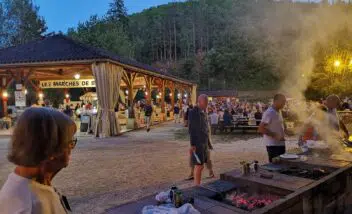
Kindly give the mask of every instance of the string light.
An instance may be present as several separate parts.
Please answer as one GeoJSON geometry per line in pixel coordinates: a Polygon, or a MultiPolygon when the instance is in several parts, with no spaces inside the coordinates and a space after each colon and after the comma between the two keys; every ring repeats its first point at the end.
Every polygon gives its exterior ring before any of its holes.
{"type": "Polygon", "coordinates": [[[80,79],[80,74],[78,73],[74,75],[74,77],[76,80],[80,79]]]}
{"type": "Polygon", "coordinates": [[[8,97],[8,95],[7,91],[4,91],[2,94],[3,97],[6,98],[8,97]]]}

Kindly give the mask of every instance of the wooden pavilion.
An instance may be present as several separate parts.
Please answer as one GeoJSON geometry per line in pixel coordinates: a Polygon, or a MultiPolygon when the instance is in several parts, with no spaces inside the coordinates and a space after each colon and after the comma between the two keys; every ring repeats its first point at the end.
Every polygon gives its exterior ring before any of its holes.
{"type": "MultiPolygon", "coordinates": [[[[143,85],[145,92],[146,100],[151,100],[151,93],[153,88],[157,88],[158,92],[163,95],[167,87],[170,92],[171,105],[174,106],[175,102],[174,94],[176,90],[180,93],[186,93],[190,95],[190,101],[195,103],[197,85],[191,82],[176,77],[160,69],[129,59],[123,58],[105,50],[87,46],[60,34],[47,37],[21,45],[7,48],[0,50],[0,76],[1,80],[0,85],[1,94],[8,89],[8,87],[14,83],[23,85],[25,89],[30,84],[40,94],[44,85],[37,84],[39,81],[44,82],[54,80],[61,80],[61,84],[49,85],[57,88],[72,87],[82,87],[82,81],[75,81],[75,74],[77,79],[77,74],[81,80],[91,80],[96,88],[99,106],[97,119],[96,136],[108,137],[117,135],[120,131],[118,120],[115,116],[114,112],[114,108],[119,98],[121,91],[128,91],[128,104],[132,104],[138,89],[143,85]]],[[[165,115],[165,97],[160,95],[161,110],[165,115]]]]}

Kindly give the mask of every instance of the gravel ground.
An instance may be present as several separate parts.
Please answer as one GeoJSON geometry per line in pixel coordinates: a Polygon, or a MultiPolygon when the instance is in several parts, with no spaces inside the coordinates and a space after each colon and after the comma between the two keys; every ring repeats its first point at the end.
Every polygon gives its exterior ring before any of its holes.
{"type": "MultiPolygon", "coordinates": [[[[144,130],[130,132],[116,138],[102,139],[95,139],[91,137],[81,137],[77,146],[73,152],[70,165],[56,176],[53,184],[69,198],[70,203],[75,213],[103,213],[106,209],[164,190],[174,184],[183,187],[191,186],[192,182],[182,181],[189,174],[188,161],[188,153],[189,143],[186,129],[177,124],[171,123],[166,123],[154,128],[148,133],[144,130]]],[[[267,161],[266,151],[258,135],[252,134],[245,135],[241,134],[224,134],[213,136],[214,151],[212,152],[215,174],[219,174],[239,167],[239,162],[243,160],[251,161],[255,159],[262,163],[267,161]]],[[[9,172],[13,170],[13,165],[6,160],[8,138],[0,138],[0,186],[5,181],[9,172]]],[[[204,178],[204,182],[211,181],[204,178]]]]}

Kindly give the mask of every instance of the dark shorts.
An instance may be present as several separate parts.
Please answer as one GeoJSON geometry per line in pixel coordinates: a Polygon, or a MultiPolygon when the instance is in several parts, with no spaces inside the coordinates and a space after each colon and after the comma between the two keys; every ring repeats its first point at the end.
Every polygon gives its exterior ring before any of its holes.
{"type": "Polygon", "coordinates": [[[272,159],[279,156],[283,154],[285,154],[286,150],[286,147],[284,146],[267,146],[267,151],[269,159],[269,162],[272,162],[272,159]]]}
{"type": "Polygon", "coordinates": [[[208,149],[206,144],[204,145],[198,145],[196,146],[196,150],[195,152],[199,159],[200,163],[199,163],[194,155],[195,154],[191,154],[191,160],[193,165],[202,165],[206,163],[207,163],[208,155],[208,149]]]}

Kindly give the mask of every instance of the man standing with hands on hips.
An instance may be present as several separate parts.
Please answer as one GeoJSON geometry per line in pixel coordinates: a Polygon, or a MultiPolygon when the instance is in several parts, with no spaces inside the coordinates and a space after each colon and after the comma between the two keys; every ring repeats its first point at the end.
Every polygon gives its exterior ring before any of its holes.
{"type": "Polygon", "coordinates": [[[286,97],[282,94],[275,94],[273,104],[268,110],[264,112],[258,131],[263,135],[263,140],[267,148],[268,155],[269,159],[269,162],[272,162],[272,159],[285,153],[286,148],[285,145],[285,137],[283,119],[281,112],[286,103],[286,97]]]}
{"type": "Polygon", "coordinates": [[[206,111],[208,106],[208,96],[203,94],[198,97],[198,105],[193,108],[189,113],[188,122],[189,120],[189,129],[191,149],[190,150],[193,166],[194,164],[194,181],[196,185],[200,185],[201,181],[202,171],[204,167],[204,164],[208,162],[209,144],[209,131],[208,116],[206,111]]]}

